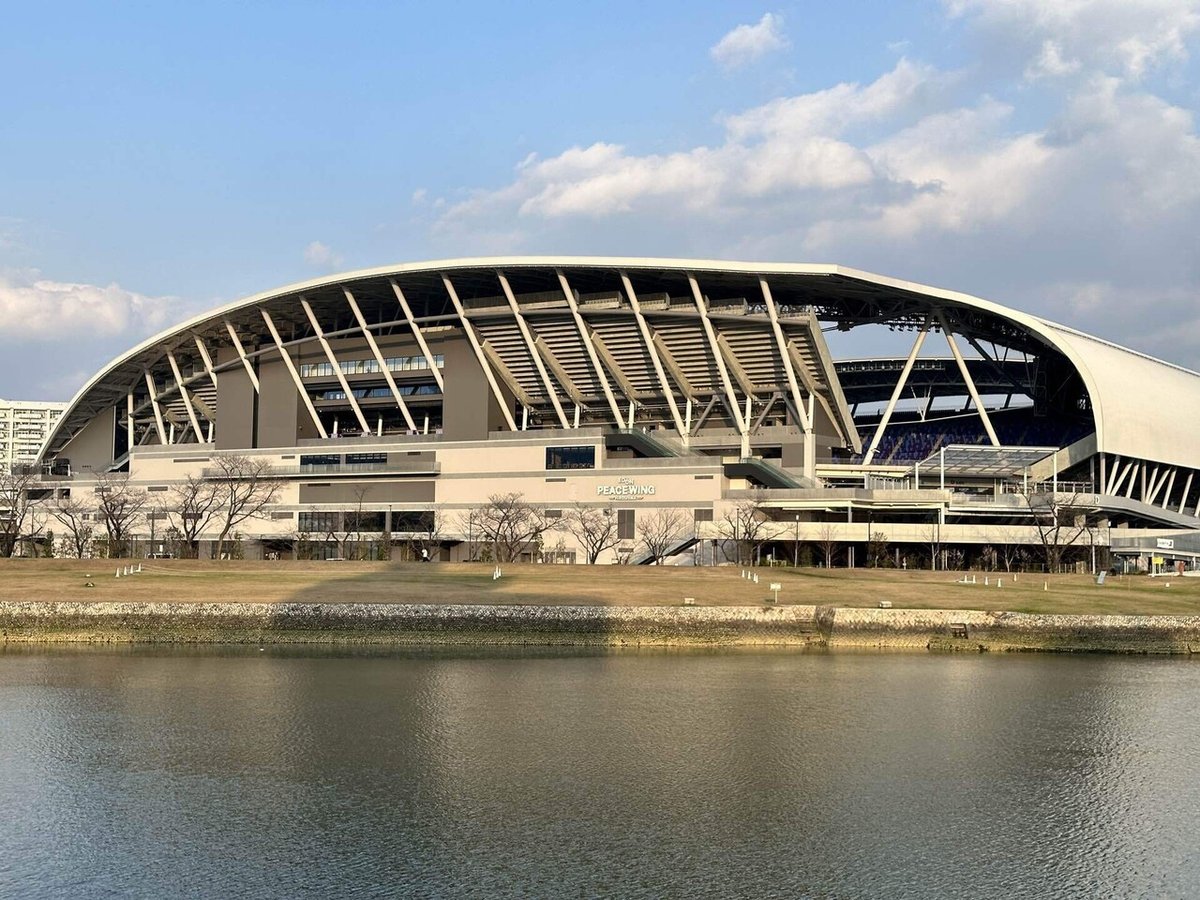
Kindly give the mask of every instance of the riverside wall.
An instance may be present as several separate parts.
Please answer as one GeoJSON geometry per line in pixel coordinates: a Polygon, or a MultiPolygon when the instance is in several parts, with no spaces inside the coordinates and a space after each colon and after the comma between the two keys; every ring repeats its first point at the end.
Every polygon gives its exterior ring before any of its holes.
{"type": "Polygon", "coordinates": [[[348,643],[445,645],[640,646],[787,646],[809,648],[896,648],[941,651],[1043,651],[1190,654],[1200,650],[1200,616],[1149,616],[1051,615],[955,610],[878,609],[791,605],[754,607],[601,607],[591,606],[266,603],[167,603],[47,602],[0,602],[0,643],[348,643]]]}

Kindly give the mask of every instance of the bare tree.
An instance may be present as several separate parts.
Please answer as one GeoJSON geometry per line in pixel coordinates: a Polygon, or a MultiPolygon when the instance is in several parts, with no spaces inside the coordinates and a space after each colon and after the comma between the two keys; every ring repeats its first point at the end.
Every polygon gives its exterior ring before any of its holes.
{"type": "Polygon", "coordinates": [[[1056,573],[1060,569],[1064,552],[1079,541],[1085,534],[1091,534],[1088,513],[1089,504],[1084,503],[1079,492],[1074,492],[1061,501],[1054,491],[1036,491],[1023,495],[1041,543],[1047,571],[1056,573]]]}
{"type": "Polygon", "coordinates": [[[410,539],[410,544],[415,557],[422,559],[432,559],[435,548],[440,550],[441,542],[441,536],[445,523],[444,517],[437,510],[431,510],[421,515],[420,523],[421,527],[419,535],[415,533],[410,539]]]}
{"type": "Polygon", "coordinates": [[[267,507],[276,501],[279,491],[279,482],[271,478],[271,465],[266,459],[250,457],[239,454],[227,454],[214,457],[212,461],[216,472],[214,480],[219,485],[220,503],[219,510],[214,518],[220,527],[214,555],[219,560],[222,556],[225,543],[232,531],[241,524],[251,519],[262,517],[267,507]]]}
{"type": "Polygon", "coordinates": [[[831,522],[824,522],[818,532],[818,545],[821,549],[824,556],[826,570],[832,568],[833,558],[839,544],[836,524],[831,522]]]}
{"type": "Polygon", "coordinates": [[[882,566],[886,567],[888,563],[889,538],[885,532],[876,529],[872,531],[867,547],[868,558],[867,562],[869,567],[878,568],[882,566]]]}
{"type": "Polygon", "coordinates": [[[618,535],[617,516],[612,506],[585,506],[576,502],[576,506],[562,517],[562,525],[575,539],[583,549],[588,564],[596,564],[601,554],[608,550],[616,547],[620,542],[618,535]]]}
{"type": "Polygon", "coordinates": [[[119,558],[130,554],[132,533],[140,520],[148,504],[148,493],[144,490],[130,485],[128,473],[104,473],[97,476],[95,492],[97,499],[97,514],[105,529],[109,556],[119,558]]]}
{"type": "Polygon", "coordinates": [[[188,558],[199,558],[199,536],[205,532],[218,513],[223,503],[223,485],[190,474],[184,482],[172,487],[168,499],[159,510],[151,511],[150,516],[162,512],[159,517],[167,520],[169,529],[174,529],[181,556],[188,558]]]}
{"type": "Polygon", "coordinates": [[[51,516],[62,525],[64,532],[63,543],[72,556],[79,559],[83,558],[94,535],[92,520],[94,509],[77,496],[58,497],[49,505],[48,510],[51,516]]]}
{"type": "Polygon", "coordinates": [[[35,502],[32,495],[37,478],[32,472],[19,468],[9,471],[0,471],[0,556],[12,557],[20,543],[23,534],[29,525],[35,502]]]}
{"type": "Polygon", "coordinates": [[[365,499],[370,490],[369,486],[361,485],[354,489],[355,506],[352,511],[344,515],[345,542],[344,546],[349,546],[349,554],[342,552],[343,557],[353,559],[363,559],[365,555],[362,546],[362,538],[364,519],[364,509],[365,499]]]}
{"type": "Polygon", "coordinates": [[[548,518],[543,510],[524,501],[522,493],[511,493],[491,495],[487,504],[476,511],[476,522],[482,539],[493,547],[496,562],[511,562],[517,560],[523,551],[539,547],[544,534],[556,525],[558,520],[548,518]]]}
{"type": "Polygon", "coordinates": [[[752,500],[744,500],[728,508],[723,515],[720,527],[721,532],[734,542],[737,552],[737,562],[744,565],[752,565],[756,552],[767,537],[768,520],[762,508],[762,499],[756,498],[752,500]]]}
{"type": "Polygon", "coordinates": [[[930,546],[930,567],[932,571],[938,571],[938,558],[941,548],[941,527],[940,522],[932,522],[927,525],[924,531],[924,541],[930,546]]]}
{"type": "Polygon", "coordinates": [[[678,509],[660,509],[651,515],[638,517],[636,529],[640,542],[653,564],[660,564],[672,546],[676,544],[687,521],[678,509]]]}

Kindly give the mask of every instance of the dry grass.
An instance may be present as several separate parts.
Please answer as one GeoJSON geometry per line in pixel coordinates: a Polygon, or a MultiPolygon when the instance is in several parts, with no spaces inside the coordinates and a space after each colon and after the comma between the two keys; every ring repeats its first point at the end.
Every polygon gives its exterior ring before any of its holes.
{"type": "Polygon", "coordinates": [[[0,560],[0,600],[40,600],[218,602],[368,602],[619,605],[679,605],[686,596],[703,605],[758,605],[770,599],[768,583],[782,583],[781,603],[876,606],[880,600],[890,600],[896,608],[960,608],[1079,614],[1191,614],[1200,609],[1200,579],[1130,577],[1112,578],[1101,588],[1088,576],[1001,575],[1003,586],[995,587],[995,573],[987,576],[991,584],[959,584],[961,574],[884,570],[758,569],[759,584],[743,580],[738,569],[505,565],[503,578],[493,582],[491,565],[327,562],[233,562],[143,561],[143,574],[115,579],[116,562],[57,560],[0,560]]]}

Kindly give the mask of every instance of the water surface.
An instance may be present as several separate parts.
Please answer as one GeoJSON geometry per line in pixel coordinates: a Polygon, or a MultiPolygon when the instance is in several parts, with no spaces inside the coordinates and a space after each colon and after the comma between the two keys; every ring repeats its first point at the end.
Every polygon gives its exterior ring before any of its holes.
{"type": "Polygon", "coordinates": [[[1200,664],[1137,658],[766,652],[680,653],[429,653],[183,648],[163,650],[9,650],[0,656],[0,895],[8,897],[630,896],[634,897],[1187,896],[1198,891],[1200,824],[1200,664]]]}

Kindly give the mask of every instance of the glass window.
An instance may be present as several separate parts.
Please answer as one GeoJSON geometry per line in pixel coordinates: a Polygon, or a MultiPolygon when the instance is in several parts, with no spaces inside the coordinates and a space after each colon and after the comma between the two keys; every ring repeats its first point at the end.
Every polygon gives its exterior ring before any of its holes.
{"type": "Polygon", "coordinates": [[[635,510],[631,509],[623,509],[617,511],[618,521],[618,540],[634,540],[636,532],[635,510]]]}
{"type": "Polygon", "coordinates": [[[387,463],[387,453],[349,453],[346,456],[346,464],[364,464],[387,463]]]}
{"type": "Polygon", "coordinates": [[[551,470],[574,469],[595,469],[595,446],[574,446],[572,447],[546,447],[546,469],[551,470]]]}
{"type": "Polygon", "coordinates": [[[318,466],[339,465],[341,462],[341,456],[337,454],[308,454],[300,456],[300,463],[301,467],[310,466],[318,466]]]}

